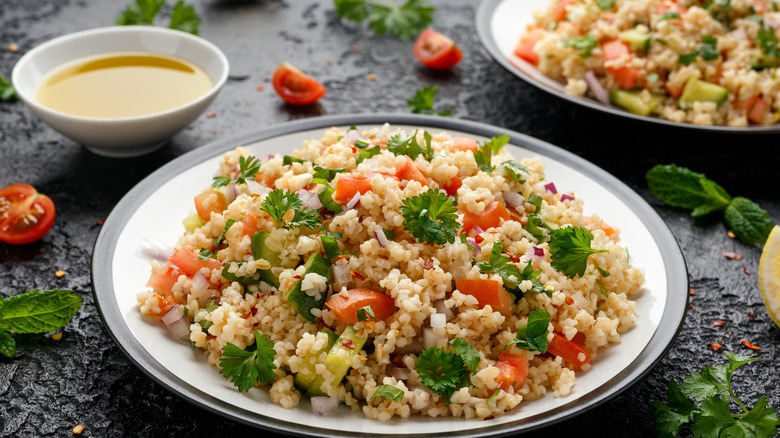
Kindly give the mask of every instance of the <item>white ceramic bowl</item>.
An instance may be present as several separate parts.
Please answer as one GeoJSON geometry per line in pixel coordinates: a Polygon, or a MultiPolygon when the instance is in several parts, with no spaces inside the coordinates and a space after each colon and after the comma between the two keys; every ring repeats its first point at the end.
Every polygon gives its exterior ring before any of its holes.
{"type": "Polygon", "coordinates": [[[12,82],[20,98],[45,122],[64,135],[82,144],[96,154],[114,157],[127,157],[145,154],[162,146],[166,140],[196,119],[214,99],[227,80],[229,65],[227,58],[215,45],[202,38],[181,31],[149,26],[115,26],[78,32],[53,39],[31,50],[18,61],[12,72],[12,82]],[[107,53],[124,51],[142,51],[175,56],[191,62],[203,68],[210,77],[213,84],[208,92],[190,103],[165,111],[142,116],[118,118],[101,118],[77,116],[50,109],[37,103],[34,97],[38,85],[51,71],[68,62],[79,58],[107,53]]]}

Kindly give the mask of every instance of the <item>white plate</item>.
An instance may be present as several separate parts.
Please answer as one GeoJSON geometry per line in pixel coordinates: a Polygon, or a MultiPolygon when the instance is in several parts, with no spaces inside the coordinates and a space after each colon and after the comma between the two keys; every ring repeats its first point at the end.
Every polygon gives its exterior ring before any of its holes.
{"type": "Polygon", "coordinates": [[[514,55],[515,46],[528,25],[534,23],[533,12],[544,7],[554,0],[484,0],[480,5],[476,15],[476,28],[481,41],[491,56],[514,75],[547,92],[574,103],[619,116],[642,121],[697,130],[716,131],[735,133],[757,133],[780,132],[780,124],[764,126],[735,127],[721,126],[708,126],[677,122],[654,117],[636,115],[619,108],[606,106],[595,100],[585,97],[571,96],[565,93],[564,85],[544,75],[533,65],[514,55]]]}
{"type": "Polygon", "coordinates": [[[167,164],[141,182],[123,198],[106,221],[96,243],[92,264],[94,294],[105,326],[131,360],[152,378],[179,395],[216,412],[246,423],[279,431],[321,436],[366,435],[458,435],[481,436],[535,428],[584,411],[612,397],[645,374],[663,357],[681,327],[687,304],[688,286],[684,261],[673,237],[656,213],[634,192],[609,174],[575,155],[524,135],[478,123],[435,117],[387,115],[361,115],[310,119],[269,128],[200,148],[167,164]],[[647,281],[637,300],[638,318],[635,327],[623,336],[622,344],[602,350],[590,371],[578,374],[572,394],[562,398],[548,397],[522,404],[513,413],[485,421],[445,418],[416,418],[381,423],[367,419],[343,406],[336,417],[316,417],[306,401],[297,409],[288,410],[270,402],[267,390],[254,388],[244,395],[206,363],[205,356],[186,343],[174,340],[162,325],[142,318],[137,310],[136,293],[144,287],[150,273],[149,260],[138,253],[139,243],[148,236],[172,246],[183,231],[181,221],[193,209],[192,198],[203,188],[210,184],[222,152],[244,145],[257,157],[272,153],[287,153],[301,146],[303,140],[321,138],[323,131],[331,126],[377,126],[386,122],[409,129],[421,128],[482,139],[505,133],[511,138],[510,152],[517,158],[539,156],[545,165],[547,177],[562,191],[572,191],[584,200],[587,212],[597,212],[609,223],[621,229],[622,242],[630,249],[631,263],[644,269],[647,281]]]}

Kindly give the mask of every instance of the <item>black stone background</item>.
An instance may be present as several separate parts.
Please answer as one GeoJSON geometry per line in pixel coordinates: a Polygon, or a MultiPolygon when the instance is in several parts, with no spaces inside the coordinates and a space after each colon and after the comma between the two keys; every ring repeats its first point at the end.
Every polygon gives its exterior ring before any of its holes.
{"type": "MultiPolygon", "coordinates": [[[[69,288],[86,300],[58,343],[46,335],[17,335],[18,355],[12,360],[0,359],[0,437],[69,436],[77,423],[86,426],[83,436],[224,436],[263,433],[200,409],[164,390],[129,363],[100,324],[90,289],[90,259],[100,222],[127,191],[147,175],[171,159],[218,139],[290,120],[322,115],[383,112],[408,113],[405,101],[422,85],[438,86],[437,108],[453,108],[454,117],[476,120],[527,133],[580,155],[617,176],[655,206],[682,248],[688,266],[690,283],[696,291],[681,334],[666,358],[650,374],[621,395],[590,412],[534,433],[567,436],[654,436],[651,401],[663,399],[668,379],[680,379],[704,365],[725,362],[724,354],[711,351],[709,341],[722,342],[725,349],[744,354],[752,353],[740,344],[744,338],[761,347],[760,360],[739,369],[735,390],[749,406],[765,394],[773,407],[780,408],[780,379],[777,372],[780,331],[766,314],[758,289],[756,275],[761,249],[727,238],[725,225],[717,217],[694,220],[684,211],[664,206],[649,194],[643,174],[654,164],[676,163],[706,174],[735,195],[748,196],[766,208],[775,222],[780,222],[778,135],[727,135],[652,125],[603,114],[557,99],[521,81],[490,59],[475,33],[476,0],[431,0],[436,7],[434,27],[455,39],[466,57],[452,72],[431,72],[414,61],[411,42],[375,36],[366,28],[339,21],[329,0],[244,1],[192,0],[203,19],[201,35],[218,45],[229,57],[233,77],[210,108],[217,117],[200,117],[191,129],[179,133],[161,150],[137,159],[110,159],[95,155],[41,123],[22,103],[0,103],[0,186],[24,181],[51,197],[57,207],[57,219],[51,231],[39,242],[23,246],[0,245],[0,293],[4,298],[35,288],[69,288]],[[287,60],[323,82],[328,95],[310,109],[285,105],[271,89],[270,78],[276,65],[287,60]],[[742,261],[725,259],[723,250],[745,254],[742,261]],[[713,327],[713,320],[727,320],[726,327],[713,327]],[[68,273],[63,279],[53,276],[60,268],[68,273]]],[[[0,0],[0,70],[7,79],[20,56],[42,42],[67,33],[112,24],[126,0],[0,0]],[[7,50],[10,43],[19,44],[18,54],[7,50]]]]}

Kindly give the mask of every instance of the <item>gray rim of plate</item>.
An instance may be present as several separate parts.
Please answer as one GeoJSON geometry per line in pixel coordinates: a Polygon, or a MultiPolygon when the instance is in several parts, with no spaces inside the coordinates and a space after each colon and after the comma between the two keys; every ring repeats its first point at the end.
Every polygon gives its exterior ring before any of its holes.
{"type": "Polygon", "coordinates": [[[597,101],[590,98],[570,96],[564,92],[537,81],[512,65],[500,51],[491,33],[491,20],[498,5],[507,1],[531,1],[529,0],[483,0],[479,7],[476,16],[476,27],[479,38],[491,57],[511,73],[532,85],[544,91],[573,103],[587,107],[594,110],[603,112],[640,121],[660,124],[678,128],[741,134],[763,134],[780,132],[780,123],[764,126],[735,127],[698,125],[690,123],[676,122],[655,117],[637,115],[621,109],[606,106],[597,101]]]}
{"type": "MultiPolygon", "coordinates": [[[[208,144],[173,160],[146,177],[123,197],[107,218],[95,243],[92,260],[92,288],[98,312],[105,328],[130,361],[153,380],[180,397],[196,405],[235,421],[283,434],[343,438],[340,432],[307,425],[290,423],[250,412],[217,399],[193,387],[162,366],[144,349],[131,332],[119,310],[113,289],[112,263],[117,239],[130,217],[152,192],[182,171],[236,147],[301,131],[328,128],[334,126],[400,124],[463,131],[488,138],[501,134],[509,136],[511,144],[528,149],[582,171],[599,184],[606,187],[635,212],[654,237],[666,265],[668,299],[658,327],[645,348],[632,363],[599,388],[561,407],[513,422],[474,430],[446,434],[450,436],[468,437],[503,436],[540,428],[583,413],[620,394],[652,370],[665,356],[682,328],[688,301],[688,279],[686,265],[678,244],[667,226],[654,210],[634,191],[609,173],[580,157],[553,145],[523,134],[481,123],[433,116],[385,114],[320,117],[275,125],[208,144]]],[[[411,436],[429,436],[413,434],[381,435],[388,437],[411,436]]],[[[378,436],[355,432],[354,436],[378,436]]]]}

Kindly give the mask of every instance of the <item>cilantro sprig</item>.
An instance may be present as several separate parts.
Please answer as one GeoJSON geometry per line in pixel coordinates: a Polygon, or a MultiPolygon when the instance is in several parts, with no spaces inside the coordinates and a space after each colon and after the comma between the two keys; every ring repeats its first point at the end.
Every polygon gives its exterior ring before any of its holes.
{"type": "Polygon", "coordinates": [[[0,74],[0,101],[5,102],[10,102],[15,101],[19,98],[12,84],[10,83],[0,74]]]}
{"type": "Polygon", "coordinates": [[[438,87],[426,86],[416,90],[414,95],[406,101],[407,105],[412,112],[416,114],[425,114],[443,116],[452,116],[452,109],[446,109],[438,112],[434,110],[434,101],[435,97],[438,92],[438,87]]]}
{"type": "Polygon", "coordinates": [[[22,294],[10,297],[4,300],[0,296],[0,354],[10,358],[14,357],[16,350],[16,343],[10,332],[23,334],[47,332],[52,332],[68,324],[72,318],[83,304],[84,299],[68,290],[49,290],[43,291],[35,289],[22,294]]]}
{"type": "Polygon", "coordinates": [[[410,39],[415,37],[430,24],[435,8],[425,0],[407,0],[402,6],[394,1],[388,3],[366,0],[334,0],[337,15],[342,18],[360,23],[367,19],[372,30],[378,35],[389,33],[400,39],[410,39]]]}
{"type": "Polygon", "coordinates": [[[218,176],[213,178],[214,181],[211,186],[213,188],[217,188],[228,185],[232,183],[239,184],[246,184],[247,180],[254,178],[260,169],[261,163],[259,159],[251,155],[239,158],[239,173],[238,177],[234,179],[222,176],[218,176]]]}
{"type": "Polygon", "coordinates": [[[587,260],[590,254],[609,252],[606,250],[598,250],[591,248],[591,243],[593,239],[593,235],[585,228],[580,226],[578,227],[566,227],[557,229],[553,231],[550,237],[549,248],[551,256],[551,266],[568,277],[583,276],[587,267],[587,260]]]}
{"type": "Polygon", "coordinates": [[[524,184],[528,177],[529,170],[526,166],[514,160],[508,160],[502,163],[501,162],[501,167],[505,170],[510,177],[520,184],[524,184]]]}
{"type": "Polygon", "coordinates": [[[432,135],[426,131],[423,132],[424,138],[424,145],[420,145],[417,141],[417,130],[414,133],[406,135],[400,134],[391,137],[387,144],[387,150],[397,156],[405,155],[414,160],[421,155],[428,161],[432,160],[434,152],[432,148],[432,135]]]}
{"type": "Polygon", "coordinates": [[[725,221],[729,227],[743,243],[750,245],[765,243],[774,223],[769,219],[768,213],[757,204],[747,198],[741,197],[732,198],[725,189],[704,175],[676,165],[669,165],[657,165],[647,172],[646,177],[651,193],[659,199],[669,205],[692,210],[691,216],[696,217],[706,215],[714,212],[723,211],[725,221]]]}
{"type": "Polygon", "coordinates": [[[479,149],[473,153],[477,166],[478,164],[479,169],[487,173],[493,172],[494,168],[491,163],[493,155],[497,154],[509,141],[509,137],[503,134],[496,137],[492,137],[490,141],[485,141],[479,149]]]}
{"type": "Polygon", "coordinates": [[[261,205],[261,210],[267,212],[278,228],[306,227],[312,229],[319,227],[322,218],[318,212],[304,206],[297,193],[293,193],[280,189],[270,192],[261,205]],[[284,216],[290,210],[294,210],[294,217],[288,222],[285,221],[284,216]]]}
{"type": "Polygon", "coordinates": [[[458,221],[457,206],[446,194],[435,189],[430,189],[414,197],[404,199],[403,204],[399,209],[404,218],[403,227],[419,241],[432,245],[442,245],[446,243],[454,243],[456,234],[461,225],[458,221]]]}
{"type": "MultiPolygon", "coordinates": [[[[153,25],[155,18],[162,6],[166,4],[165,0],[135,0],[135,2],[129,4],[120,14],[114,22],[118,25],[153,25]]],[[[198,35],[201,22],[197,14],[192,6],[186,4],[183,0],[179,0],[175,5],[172,10],[170,19],[169,28],[179,30],[193,34],[198,35]]]]}
{"type": "Polygon", "coordinates": [[[227,343],[222,349],[223,353],[220,358],[220,373],[227,379],[231,380],[240,392],[246,392],[257,383],[271,384],[276,378],[273,370],[277,367],[273,362],[276,354],[274,343],[267,340],[267,335],[260,336],[260,332],[256,328],[254,332],[255,342],[244,350],[231,343],[227,343]]]}
{"type": "Polygon", "coordinates": [[[430,347],[421,352],[416,362],[416,369],[423,385],[436,393],[441,397],[445,404],[449,404],[450,398],[455,391],[469,384],[469,370],[460,355],[455,352],[450,352],[437,347],[430,347]]]}
{"type": "Polygon", "coordinates": [[[704,60],[709,61],[718,59],[720,55],[717,49],[717,39],[711,36],[702,36],[702,42],[697,49],[687,54],[680,54],[678,60],[679,63],[684,65],[695,62],[700,55],[704,60]]]}
{"type": "Polygon", "coordinates": [[[527,325],[517,329],[516,338],[508,342],[504,347],[505,349],[511,346],[531,351],[538,351],[541,353],[546,353],[549,347],[547,337],[549,332],[548,327],[551,320],[551,315],[546,309],[538,309],[529,312],[527,325]]]}
{"type": "Polygon", "coordinates": [[[729,363],[715,366],[704,366],[700,372],[694,373],[684,379],[681,386],[674,380],[669,381],[667,387],[666,403],[654,402],[656,429],[659,437],[672,437],[678,435],[682,426],[692,422],[691,428],[695,436],[704,436],[753,437],[764,438],[776,435],[780,420],[777,410],[768,407],[768,397],[760,397],[752,409],[748,409],[742,401],[737,397],[732,388],[732,380],[735,370],[745,364],[757,360],[758,356],[743,356],[725,351],[729,363]],[[730,399],[744,412],[738,414],[731,414],[730,399]]]}
{"type": "Polygon", "coordinates": [[[552,294],[549,290],[545,289],[537,277],[541,276],[541,270],[534,271],[531,260],[521,271],[518,265],[512,262],[511,258],[503,253],[503,243],[496,241],[493,245],[488,263],[483,263],[479,265],[480,271],[485,273],[492,272],[498,274],[502,279],[504,283],[504,287],[518,298],[523,298],[519,288],[519,283],[525,280],[531,281],[533,285],[530,290],[537,293],[541,293],[552,294]]]}

